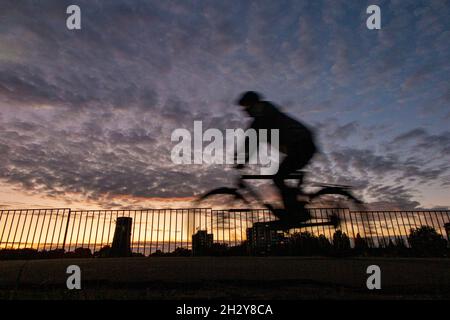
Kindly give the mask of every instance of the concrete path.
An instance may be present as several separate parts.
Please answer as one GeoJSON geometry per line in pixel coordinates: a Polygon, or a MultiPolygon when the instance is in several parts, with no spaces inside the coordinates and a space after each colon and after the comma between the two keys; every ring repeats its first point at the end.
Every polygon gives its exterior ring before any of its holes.
{"type": "Polygon", "coordinates": [[[143,298],[142,293],[148,298],[184,298],[188,297],[229,298],[330,298],[415,298],[450,298],[450,259],[359,258],[335,259],[331,258],[283,257],[227,257],[223,258],[207,257],[154,257],[150,258],[78,259],[15,261],[0,261],[0,292],[3,298],[12,298],[26,297],[40,298],[39,292],[47,292],[47,298],[53,298],[66,293],[67,266],[74,264],[81,268],[83,289],[87,295],[82,297],[89,299],[98,294],[100,299],[112,294],[112,298],[143,298]],[[366,288],[367,277],[366,270],[369,265],[378,265],[381,269],[382,290],[371,291],[366,288]],[[120,292],[119,297],[113,292],[120,292]]]}

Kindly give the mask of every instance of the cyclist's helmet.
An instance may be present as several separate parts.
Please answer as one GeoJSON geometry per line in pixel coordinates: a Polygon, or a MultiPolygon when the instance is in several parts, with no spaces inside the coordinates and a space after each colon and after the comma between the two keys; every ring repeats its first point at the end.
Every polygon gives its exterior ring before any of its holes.
{"type": "Polygon", "coordinates": [[[239,99],[237,100],[237,104],[243,106],[250,106],[259,101],[260,101],[261,97],[257,92],[252,91],[248,91],[244,93],[243,93],[239,99]]]}

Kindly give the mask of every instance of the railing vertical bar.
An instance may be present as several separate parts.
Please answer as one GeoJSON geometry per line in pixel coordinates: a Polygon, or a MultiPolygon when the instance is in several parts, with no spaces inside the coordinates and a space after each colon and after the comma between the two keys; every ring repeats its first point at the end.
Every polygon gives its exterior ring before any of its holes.
{"type": "Polygon", "coordinates": [[[373,247],[374,247],[375,243],[373,237],[370,225],[369,212],[364,212],[360,211],[360,215],[361,221],[363,228],[366,240],[369,241],[370,241],[370,246],[373,247]],[[366,227],[367,225],[368,230],[367,232],[366,227]]]}
{"type": "MultiPolygon", "coordinates": [[[[14,227],[14,225],[15,217],[17,213],[18,210],[13,210],[13,216],[10,227],[8,231],[7,239],[6,240],[6,246],[7,248],[10,243],[10,242],[14,243],[14,241],[10,241],[11,230],[12,231],[14,227]]],[[[20,212],[19,214],[19,221],[20,219],[20,212]]],[[[16,227],[18,224],[17,222],[16,227]]],[[[11,247],[12,249],[12,244],[11,247]]],[[[14,240],[13,238],[12,240],[14,240]]]]}
{"type": "Polygon", "coordinates": [[[443,235],[445,238],[446,234],[447,234],[444,226],[447,220],[444,217],[445,214],[446,216],[446,212],[442,211],[438,212],[437,211],[438,216],[440,219],[441,227],[443,231],[443,235]]]}
{"type": "Polygon", "coordinates": [[[145,219],[144,236],[144,246],[143,250],[144,252],[144,256],[146,256],[147,240],[148,221],[148,210],[145,210],[145,219]]]}
{"type": "MultiPolygon", "coordinates": [[[[3,237],[6,227],[7,224],[9,219],[10,212],[8,209],[6,212],[6,218],[2,233],[0,237],[0,246],[3,241],[3,237]]],[[[6,246],[7,248],[7,244],[6,242],[6,246]]],[[[2,215],[3,217],[3,214],[2,215]]]]}
{"type": "MultiPolygon", "coordinates": [[[[2,222],[4,215],[5,210],[0,210],[0,222],[2,222]]],[[[2,237],[0,235],[0,246],[2,242],[2,237]]],[[[0,225],[1,227],[1,223],[0,225]]],[[[6,224],[5,225],[6,227],[6,224]]]]}
{"type": "Polygon", "coordinates": [[[307,228],[306,231],[309,231],[313,236],[314,234],[314,226],[311,226],[307,228]]]}
{"type": "MultiPolygon", "coordinates": [[[[320,216],[319,220],[323,222],[323,213],[321,209],[314,209],[314,213],[317,217],[317,212],[320,212],[320,216]]],[[[322,225],[321,228],[323,233],[322,233],[325,238],[326,236],[326,229],[324,225],[322,225]]],[[[320,231],[319,232],[320,234],[320,231]]]]}
{"type": "Polygon", "coordinates": [[[193,216],[192,220],[192,224],[189,236],[189,240],[191,245],[191,250],[192,248],[192,235],[195,233],[196,229],[196,225],[195,223],[197,210],[195,209],[191,210],[190,208],[190,212],[191,211],[193,216]]]}
{"type": "MultiPolygon", "coordinates": [[[[328,233],[328,238],[331,244],[333,241],[333,233],[335,230],[333,231],[332,228],[328,227],[327,229],[328,233]]],[[[322,216],[324,219],[328,219],[329,213],[328,214],[328,209],[320,209],[321,211],[322,216]]]]}
{"type": "Polygon", "coordinates": [[[377,211],[378,225],[379,230],[381,234],[382,245],[386,246],[386,238],[383,225],[382,223],[381,212],[379,211],[377,211]]]}
{"type": "Polygon", "coordinates": [[[375,212],[372,212],[374,218],[373,221],[374,222],[373,225],[375,229],[376,234],[378,243],[378,247],[381,248],[384,243],[383,242],[383,234],[381,228],[380,229],[377,225],[377,220],[379,223],[379,216],[377,211],[373,211],[375,212]],[[380,235],[381,232],[381,237],[380,235]]]}
{"type": "MultiPolygon", "coordinates": [[[[237,225],[236,220],[237,222],[237,217],[236,212],[231,213],[231,214],[233,217],[232,222],[233,220],[233,233],[232,231],[233,237],[233,245],[235,248],[238,244],[237,233],[237,225]]],[[[231,216],[230,219],[231,221],[231,216]]]]}
{"type": "Polygon", "coordinates": [[[190,233],[190,227],[189,229],[191,217],[190,216],[190,210],[186,210],[185,212],[187,212],[187,219],[186,236],[186,248],[189,249],[189,237],[191,236],[190,233]]]}
{"type": "Polygon", "coordinates": [[[211,232],[213,235],[213,241],[216,237],[216,233],[214,231],[213,215],[213,213],[214,212],[211,208],[210,215],[210,220],[211,232]]]}
{"type": "Polygon", "coordinates": [[[34,240],[38,229],[40,214],[40,210],[37,210],[36,224],[33,232],[33,235],[31,243],[32,243],[32,248],[34,244],[34,240]]]}
{"type": "Polygon", "coordinates": [[[51,209],[50,212],[49,220],[48,222],[46,235],[44,239],[43,248],[44,251],[47,245],[48,239],[48,238],[50,227],[52,221],[52,217],[53,215],[54,209],[51,209]]]}
{"type": "Polygon", "coordinates": [[[68,213],[67,209],[62,209],[62,213],[59,220],[60,220],[60,230],[56,241],[57,241],[55,249],[59,249],[58,248],[60,245],[62,250],[63,242],[65,241],[65,237],[66,229],[68,233],[68,224],[65,229],[64,232],[62,231],[64,227],[64,223],[66,220],[66,213],[68,213]],[[62,241],[61,239],[62,237],[62,241]]]}
{"type": "Polygon", "coordinates": [[[41,229],[40,229],[38,241],[37,246],[37,250],[39,250],[39,249],[42,233],[44,229],[45,221],[47,214],[47,210],[44,210],[44,218],[43,216],[42,222],[41,229]]]}
{"type": "Polygon", "coordinates": [[[39,210],[38,218],[35,231],[38,231],[39,228],[39,235],[37,239],[36,248],[38,251],[39,249],[40,240],[44,226],[46,211],[48,210],[44,209],[43,210],[39,210]],[[45,218],[41,219],[42,218],[41,213],[44,212],[44,217],[45,218]],[[39,226],[40,223],[40,228],[39,226]]]}
{"type": "MultiPolygon", "coordinates": [[[[315,226],[313,226],[314,231],[314,235],[318,237],[320,234],[320,230],[321,226],[317,225],[315,226]]],[[[317,216],[315,215],[315,211],[310,209],[307,209],[308,212],[313,219],[317,220],[317,216]]]]}
{"type": "Polygon", "coordinates": [[[241,234],[241,243],[243,243],[244,239],[243,232],[244,234],[243,230],[244,230],[243,228],[242,213],[240,210],[239,213],[240,226],[241,234]]]}
{"type": "MultiPolygon", "coordinates": [[[[26,248],[28,245],[28,241],[33,224],[35,214],[34,213],[35,210],[31,210],[31,217],[25,241],[26,245],[26,248]]],[[[33,247],[33,243],[31,241],[31,248],[33,247]]],[[[1,242],[1,237],[0,240],[1,242]]]]}
{"type": "Polygon", "coordinates": [[[385,220],[386,229],[388,236],[388,245],[391,241],[392,243],[392,238],[390,230],[390,226],[391,224],[387,217],[386,219],[386,214],[388,214],[388,212],[384,211],[383,212],[383,216],[385,220]]]}
{"type": "MultiPolygon", "coordinates": [[[[410,217],[408,210],[407,212],[405,212],[407,220],[408,220],[408,223],[409,229],[407,233],[407,236],[410,234],[411,230],[415,228],[416,224],[414,219],[412,218],[414,217],[410,217]],[[411,218],[413,222],[412,224],[411,222],[411,218]]],[[[409,240],[408,238],[407,238],[408,242],[407,240],[408,245],[410,245],[409,240]]]]}
{"type": "Polygon", "coordinates": [[[189,238],[191,241],[191,249],[192,247],[192,235],[195,234],[197,229],[196,228],[196,218],[197,210],[195,209],[194,208],[192,212],[193,214],[193,221],[192,230],[190,234],[189,238]]]}
{"type": "Polygon", "coordinates": [[[428,216],[429,215],[431,222],[432,220],[432,225],[436,230],[438,233],[442,234],[442,232],[441,227],[437,217],[437,212],[435,211],[427,211],[428,216]]]}
{"type": "MultiPolygon", "coordinates": [[[[139,223],[138,240],[138,252],[141,252],[141,235],[142,219],[142,210],[139,210],[139,217],[140,215],[139,223]]],[[[145,257],[145,252],[143,254],[145,257]]]]}
{"type": "MultiPolygon", "coordinates": [[[[70,238],[71,242],[72,242],[72,240],[78,241],[78,232],[75,236],[75,223],[77,220],[77,216],[78,212],[76,211],[71,211],[72,216],[73,214],[72,225],[72,230],[70,238]]],[[[75,241],[73,248],[73,250],[75,250],[77,246],[77,244],[75,241]]],[[[72,243],[71,243],[69,247],[69,251],[72,246],[72,243]]],[[[81,218],[81,215],[80,216],[81,218]]]]}
{"type": "MultiPolygon", "coordinates": [[[[400,210],[399,214],[401,222],[401,223],[399,227],[400,233],[401,231],[401,227],[403,227],[403,231],[405,231],[405,232],[404,236],[401,236],[402,239],[405,240],[405,242],[406,246],[408,242],[407,241],[408,232],[407,231],[405,222],[403,216],[403,212],[401,211],[400,210]],[[406,240],[405,239],[406,237],[406,240]]],[[[397,218],[398,220],[398,217],[397,218]]]]}
{"type": "Polygon", "coordinates": [[[376,224],[376,220],[375,215],[376,212],[371,212],[372,217],[373,225],[375,229],[375,234],[377,241],[379,249],[380,248],[382,244],[380,240],[380,239],[377,226],[376,224]]]}
{"type": "MultiPolygon", "coordinates": [[[[108,229],[107,244],[110,244],[111,248],[112,246],[112,241],[110,239],[111,230],[113,221],[113,216],[114,214],[112,210],[109,210],[109,224],[108,229]]],[[[106,216],[108,211],[105,211],[105,218],[106,216]]]]}
{"type": "Polygon", "coordinates": [[[349,211],[350,219],[352,225],[353,235],[353,240],[357,239],[356,238],[356,236],[358,233],[360,237],[362,237],[361,232],[362,234],[361,229],[358,222],[358,216],[356,212],[354,211],[349,211]]]}
{"type": "MultiPolygon", "coordinates": [[[[68,241],[66,241],[66,245],[68,242],[68,247],[66,251],[69,252],[71,251],[71,246],[73,237],[74,223],[73,219],[72,218],[72,222],[70,230],[70,237],[68,237],[68,241]]],[[[71,209],[68,209],[68,214],[70,213],[71,215],[71,209]]],[[[70,225],[70,221],[69,219],[69,223],[68,228],[70,225]]],[[[64,248],[63,248],[64,250],[66,249],[64,248]]]]}
{"type": "Polygon", "coordinates": [[[445,239],[445,233],[444,224],[440,222],[444,221],[442,220],[440,221],[439,219],[440,213],[439,211],[435,211],[430,214],[434,214],[434,218],[439,228],[440,233],[445,239]]]}
{"type": "Polygon", "coordinates": [[[175,214],[175,229],[174,244],[176,250],[177,248],[177,242],[178,226],[178,219],[179,211],[180,210],[176,209],[175,214]]]}
{"type": "Polygon", "coordinates": [[[162,252],[163,252],[163,250],[159,248],[160,243],[159,238],[160,238],[160,234],[161,214],[161,210],[159,209],[156,211],[158,212],[157,227],[157,234],[156,232],[157,237],[156,242],[156,248],[162,252]]]}
{"type": "Polygon", "coordinates": [[[86,231],[88,227],[88,219],[89,211],[85,211],[84,214],[85,212],[85,223],[83,229],[83,234],[80,245],[82,246],[80,247],[84,247],[85,237],[86,239],[85,235],[86,237],[86,231]]]}
{"type": "Polygon", "coordinates": [[[204,230],[206,229],[206,225],[205,228],[203,228],[202,219],[203,214],[205,213],[203,209],[200,209],[199,220],[200,230],[204,230]]]}
{"type": "Polygon", "coordinates": [[[154,248],[153,245],[153,241],[154,225],[154,209],[152,209],[151,211],[152,217],[151,222],[151,226],[150,243],[150,256],[152,253],[152,248],[154,248]]]}
{"type": "Polygon", "coordinates": [[[430,226],[433,226],[431,225],[430,225],[429,221],[427,217],[427,212],[425,211],[420,211],[420,213],[423,217],[425,222],[425,225],[430,226]]]}
{"type": "Polygon", "coordinates": [[[59,245],[63,245],[62,244],[60,241],[61,237],[65,234],[63,234],[63,229],[65,218],[64,213],[65,215],[65,209],[59,209],[56,216],[56,218],[54,232],[51,241],[50,251],[53,248],[54,234],[57,228],[58,222],[59,224],[59,229],[58,234],[56,239],[55,250],[57,250],[59,245]],[[62,213],[59,212],[62,211],[62,213]]]}
{"type": "Polygon", "coordinates": [[[344,212],[348,212],[349,218],[350,218],[350,222],[352,230],[352,237],[353,247],[355,244],[355,240],[356,236],[355,232],[353,219],[352,217],[352,213],[353,212],[345,210],[347,211],[344,212]]]}
{"type": "Polygon", "coordinates": [[[102,212],[101,210],[103,217],[103,221],[102,225],[101,238],[100,248],[102,248],[107,245],[107,241],[105,244],[104,239],[104,234],[107,223],[106,225],[106,218],[107,214],[105,210],[103,210],[102,212]]]}
{"type": "Polygon", "coordinates": [[[91,250],[90,249],[90,232],[91,230],[89,226],[89,222],[93,220],[90,218],[91,211],[88,210],[84,213],[86,213],[85,218],[85,223],[84,228],[87,230],[83,233],[82,246],[82,247],[87,246],[87,249],[91,250]]]}
{"type": "Polygon", "coordinates": [[[196,229],[195,224],[196,213],[196,209],[194,209],[193,212],[193,222],[192,231],[190,235],[190,239],[192,239],[192,234],[194,234],[196,229]]]}
{"type": "MultiPolygon", "coordinates": [[[[95,230],[94,248],[94,252],[96,251],[98,244],[97,240],[100,226],[101,210],[97,210],[99,211],[96,211],[97,215],[97,224],[95,230]]],[[[101,249],[101,242],[99,248],[101,249]]]]}
{"type": "MultiPolygon", "coordinates": [[[[16,241],[15,241],[17,233],[17,232],[19,228],[20,223],[22,214],[22,210],[19,210],[19,218],[16,224],[16,228],[15,229],[14,235],[11,242],[12,242],[11,248],[15,248],[13,246],[16,241]]],[[[12,229],[12,226],[11,227],[12,229]]],[[[19,245],[20,247],[20,244],[19,245]]]]}
{"type": "Polygon", "coordinates": [[[437,223],[439,227],[440,232],[445,239],[446,237],[446,232],[444,226],[445,223],[443,217],[443,213],[442,213],[438,211],[434,211],[435,216],[437,223]],[[440,216],[441,220],[439,220],[439,218],[440,216]]]}
{"type": "Polygon", "coordinates": [[[344,224],[345,228],[344,232],[345,232],[350,242],[351,245],[351,236],[349,230],[348,224],[347,221],[348,221],[346,216],[347,216],[346,212],[347,213],[345,209],[338,208],[338,212],[342,213],[342,214],[344,218],[345,223],[344,224]]]}
{"type": "Polygon", "coordinates": [[[234,235],[234,245],[235,247],[239,246],[238,231],[238,224],[237,211],[236,211],[232,213],[233,217],[233,232],[232,232],[234,235]]]}
{"type": "Polygon", "coordinates": [[[168,211],[169,213],[169,228],[168,245],[168,251],[171,252],[172,252],[171,248],[171,244],[172,228],[172,210],[169,209],[168,211]]]}
{"type": "Polygon", "coordinates": [[[181,221],[180,236],[180,248],[183,248],[183,238],[184,222],[184,213],[183,208],[181,211],[180,209],[181,215],[181,219],[180,223],[181,221]]]}
{"type": "Polygon", "coordinates": [[[228,246],[231,246],[231,217],[229,211],[227,211],[227,215],[228,229],[228,246]]]}
{"type": "MultiPolygon", "coordinates": [[[[19,244],[18,248],[20,248],[20,244],[22,241],[23,234],[25,230],[26,222],[28,219],[28,210],[29,212],[28,208],[25,213],[25,217],[23,226],[19,241],[19,244]]],[[[33,211],[35,210],[31,210],[31,217],[27,233],[27,236],[25,240],[25,244],[24,248],[26,248],[28,243],[28,236],[30,232],[32,226],[33,218],[33,211]]],[[[0,242],[1,244],[2,237],[0,237],[0,242]]],[[[31,246],[31,248],[33,244],[32,242],[31,246]]],[[[5,226],[6,228],[6,224],[5,222],[5,226]]],[[[3,234],[2,235],[3,237],[3,234]]]]}
{"type": "Polygon", "coordinates": [[[220,232],[219,221],[219,217],[220,211],[218,210],[215,211],[216,215],[216,224],[217,236],[217,240],[219,244],[220,242],[220,232]]]}
{"type": "Polygon", "coordinates": [[[391,239],[393,244],[395,245],[397,241],[398,235],[398,233],[395,225],[395,221],[392,217],[392,215],[390,211],[386,211],[386,213],[389,219],[391,227],[392,239],[391,239]]]}
{"type": "MultiPolygon", "coordinates": [[[[53,231],[51,233],[50,243],[49,250],[52,250],[53,245],[54,235],[56,231],[58,223],[58,218],[60,211],[58,208],[56,211],[54,224],[53,227],[53,231]]],[[[59,235],[60,235],[62,230],[60,230],[59,235]]]]}
{"type": "Polygon", "coordinates": [[[422,225],[422,221],[420,221],[420,216],[418,216],[416,211],[411,211],[414,222],[414,227],[416,228],[420,228],[422,225]],[[416,222],[419,221],[419,223],[416,222]]]}
{"type": "Polygon", "coordinates": [[[427,211],[427,215],[428,214],[431,221],[431,225],[438,233],[443,235],[444,237],[444,234],[442,234],[442,230],[441,229],[440,224],[437,217],[437,211],[427,211]]]}
{"type": "MultiPolygon", "coordinates": [[[[91,249],[92,233],[94,223],[95,219],[95,212],[97,211],[93,211],[91,212],[92,214],[91,224],[88,242],[88,248],[91,249]]],[[[92,254],[94,254],[95,250],[95,244],[94,242],[94,247],[92,251],[92,254]]]]}
{"type": "Polygon", "coordinates": [[[392,216],[392,212],[388,211],[387,213],[388,213],[391,223],[393,229],[394,239],[394,245],[396,245],[398,241],[399,238],[401,238],[400,225],[398,220],[398,216],[394,214],[394,219],[392,216]],[[396,224],[397,226],[394,225],[396,224]],[[397,227],[398,229],[396,229],[397,227]],[[396,231],[398,230],[398,232],[396,231]]]}
{"type": "Polygon", "coordinates": [[[225,212],[226,211],[222,210],[222,230],[223,240],[223,244],[226,244],[225,233],[225,212]]]}
{"type": "Polygon", "coordinates": [[[419,221],[419,225],[417,224],[416,217],[416,212],[412,211],[410,211],[412,215],[412,218],[414,222],[414,228],[416,228],[420,227],[420,218],[419,221]]]}
{"type": "MultiPolygon", "coordinates": [[[[55,218],[55,222],[53,228],[52,236],[50,239],[50,250],[54,249],[53,248],[53,240],[55,239],[55,235],[56,229],[58,226],[58,220],[60,212],[63,209],[58,209],[56,212],[55,218]]],[[[61,235],[62,231],[61,225],[58,234],[59,235],[61,235]]],[[[58,245],[56,245],[56,249],[58,249],[58,245]]],[[[59,219],[62,220],[62,219],[63,218],[59,219]]]]}
{"type": "Polygon", "coordinates": [[[184,237],[186,237],[186,233],[188,233],[188,226],[186,226],[186,222],[188,225],[188,217],[186,217],[186,209],[182,209],[181,212],[181,229],[180,244],[181,248],[184,248],[184,237]]]}
{"type": "MultiPolygon", "coordinates": [[[[355,213],[355,216],[357,223],[360,223],[363,234],[360,234],[362,238],[363,237],[367,242],[367,234],[365,230],[365,227],[363,217],[361,211],[359,211],[355,213]],[[358,222],[358,215],[360,219],[360,222],[358,222]]],[[[359,226],[358,229],[359,231],[359,226]]]]}

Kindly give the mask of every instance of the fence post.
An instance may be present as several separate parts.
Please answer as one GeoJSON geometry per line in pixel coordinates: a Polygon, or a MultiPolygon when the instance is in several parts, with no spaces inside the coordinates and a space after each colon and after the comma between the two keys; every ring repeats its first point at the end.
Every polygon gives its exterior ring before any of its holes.
{"type": "Polygon", "coordinates": [[[69,225],[71,213],[71,209],[69,208],[67,219],[66,227],[64,235],[62,249],[65,250],[66,241],[69,225]]]}

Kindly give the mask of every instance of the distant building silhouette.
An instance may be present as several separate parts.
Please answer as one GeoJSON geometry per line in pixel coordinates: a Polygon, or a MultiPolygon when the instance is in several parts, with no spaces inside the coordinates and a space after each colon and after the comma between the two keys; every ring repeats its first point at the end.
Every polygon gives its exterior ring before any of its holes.
{"type": "Polygon", "coordinates": [[[213,234],[208,234],[207,231],[203,230],[199,230],[196,234],[192,235],[192,253],[195,257],[196,256],[206,255],[213,245],[213,234]]]}
{"type": "Polygon", "coordinates": [[[258,222],[253,224],[252,228],[247,228],[246,233],[247,233],[248,249],[250,254],[262,255],[266,255],[271,253],[274,249],[276,247],[286,242],[286,238],[283,233],[271,230],[267,224],[263,222],[258,222]]]}

